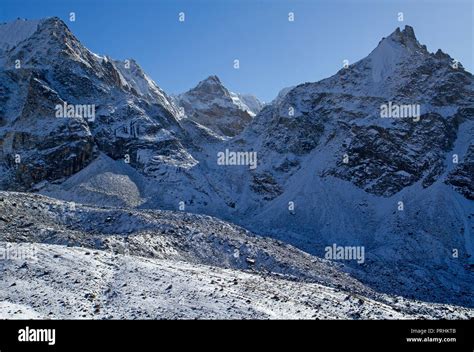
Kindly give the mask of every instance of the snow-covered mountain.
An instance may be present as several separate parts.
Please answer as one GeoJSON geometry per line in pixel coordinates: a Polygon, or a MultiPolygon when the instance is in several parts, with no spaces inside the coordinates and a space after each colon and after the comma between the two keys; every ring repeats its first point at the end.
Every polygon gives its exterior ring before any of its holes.
{"type": "Polygon", "coordinates": [[[190,90],[176,97],[176,104],[183,108],[185,116],[189,119],[211,130],[215,133],[225,137],[232,137],[238,134],[251,122],[253,117],[260,111],[263,105],[256,97],[246,94],[246,95],[231,92],[225,87],[217,76],[211,76],[198,83],[198,85],[190,90]]]}
{"type": "Polygon", "coordinates": [[[369,56],[329,78],[319,82],[302,84],[287,92],[282,100],[264,108],[247,129],[226,148],[258,151],[259,167],[253,172],[241,172],[230,183],[244,185],[235,202],[235,208],[249,210],[241,215],[242,223],[259,232],[272,231],[278,237],[318,255],[324,255],[323,248],[332,243],[345,243],[364,245],[369,254],[370,264],[364,266],[364,282],[371,282],[380,289],[390,281],[391,289],[425,299],[448,292],[460,299],[472,302],[473,275],[469,268],[474,262],[474,233],[472,191],[473,180],[472,163],[472,145],[474,110],[474,77],[440,50],[433,54],[418,42],[410,26],[383,39],[369,56]],[[386,118],[381,116],[381,107],[391,103],[401,105],[420,105],[420,117],[386,118]],[[462,253],[454,259],[453,250],[462,253]],[[289,203],[294,205],[295,211],[289,211],[289,203]]]}
{"type": "Polygon", "coordinates": [[[113,158],[125,160],[146,174],[153,174],[161,168],[193,165],[195,161],[182,145],[185,133],[177,120],[178,110],[170,101],[167,95],[148,77],[134,61],[125,63],[92,53],[79,42],[59,18],[50,18],[27,25],[29,21],[18,21],[0,28],[0,38],[8,38],[13,27],[19,26],[21,35],[19,41],[3,41],[2,47],[12,46],[0,55],[1,68],[0,77],[1,103],[0,110],[1,157],[3,173],[2,182],[5,188],[28,189],[40,182],[59,180],[81,170],[103,151],[113,158]],[[57,117],[57,106],[72,107],[72,114],[57,117]],[[78,107],[87,107],[94,116],[84,116],[74,111],[78,107]],[[15,157],[22,162],[15,162],[15,157]]]}
{"type": "MultiPolygon", "coordinates": [[[[432,184],[451,163],[445,164],[447,152],[452,150],[458,134],[469,133],[474,104],[472,75],[463,69],[461,65],[456,69],[452,67],[454,61],[445,53],[430,54],[416,39],[412,28],[407,26],[402,32],[398,29],[387,38],[383,39],[369,56],[329,78],[316,83],[300,85],[286,94],[284,99],[263,112],[248,131],[259,133],[264,146],[270,151],[277,150],[282,154],[289,152],[298,155],[305,155],[314,150],[324,138],[331,138],[330,144],[338,147],[337,153],[331,152],[331,164],[325,168],[324,173],[348,180],[367,191],[379,195],[389,196],[420,180],[425,188],[432,184]],[[411,118],[381,118],[381,106],[390,103],[404,105],[420,105],[420,121],[416,122],[411,118]],[[348,156],[348,163],[344,163],[344,153],[348,156]]],[[[454,150],[464,162],[469,162],[463,157],[469,146],[463,143],[461,150],[454,150]]]]}
{"type": "MultiPolygon", "coordinates": [[[[18,21],[18,39],[0,41],[0,183],[1,189],[37,191],[49,196],[94,207],[123,208],[130,212],[143,211],[142,217],[149,219],[156,208],[210,215],[241,225],[259,235],[275,237],[317,257],[324,257],[326,248],[335,244],[365,247],[365,262],[344,261],[340,268],[368,289],[431,302],[448,303],[473,307],[474,221],[473,187],[474,77],[440,49],[432,54],[416,39],[413,28],[397,29],[380,43],[368,56],[324,80],[285,89],[272,103],[262,107],[257,99],[229,92],[214,75],[180,96],[171,98],[153,82],[133,60],[120,61],[91,53],[73,35],[61,20],[54,18],[29,23],[18,21]],[[56,118],[55,106],[65,104],[96,106],[95,120],[81,116],[56,118]],[[383,110],[395,105],[410,116],[385,116],[383,110]],[[255,168],[249,164],[250,156],[254,157],[255,168]]],[[[216,236],[236,236],[226,222],[215,226],[202,216],[203,229],[187,234],[199,238],[207,225],[216,236]]],[[[222,249],[200,244],[195,248],[202,249],[199,265],[218,265],[202,258],[217,256],[222,249]]],[[[7,241],[38,241],[13,230],[7,241]]],[[[8,38],[13,25],[0,25],[0,38],[8,38]]],[[[94,232],[73,226],[86,239],[94,232]]],[[[167,237],[154,238],[150,233],[145,242],[166,241],[167,237]]],[[[179,218],[176,222],[178,227],[195,220],[179,218]]],[[[196,260],[195,253],[181,254],[182,258],[196,260]]],[[[183,237],[172,237],[177,246],[183,245],[183,237]]],[[[209,243],[222,242],[222,238],[206,237],[209,243]]],[[[126,231],[137,232],[135,220],[126,231]]],[[[43,248],[46,257],[55,249],[43,248]]],[[[94,221],[88,218],[81,223],[94,225],[94,221]]],[[[12,229],[22,228],[22,224],[12,223],[12,229]]],[[[115,223],[125,215],[116,216],[110,222],[115,223]]],[[[66,240],[61,238],[54,244],[64,244],[66,240]]],[[[80,252],[72,252],[63,255],[74,256],[80,252]]]]}

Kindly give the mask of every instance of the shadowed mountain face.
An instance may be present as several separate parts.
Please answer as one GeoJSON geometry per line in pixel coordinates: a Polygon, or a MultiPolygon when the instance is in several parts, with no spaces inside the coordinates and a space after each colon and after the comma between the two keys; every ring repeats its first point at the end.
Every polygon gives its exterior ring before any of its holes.
{"type": "Polygon", "coordinates": [[[429,301],[474,306],[472,270],[474,234],[473,176],[474,80],[472,75],[441,50],[431,54],[416,38],[413,28],[398,29],[382,40],[366,58],[346,67],[327,79],[286,89],[270,104],[264,106],[254,97],[231,93],[216,76],[211,76],[189,91],[176,97],[168,97],[133,60],[118,61],[95,55],[83,46],[58,18],[33,22],[23,21],[0,26],[0,183],[3,190],[36,191],[59,199],[98,206],[179,210],[212,215],[243,226],[258,234],[277,238],[322,258],[326,248],[335,245],[364,247],[365,261],[344,260],[344,271],[378,291],[429,301]],[[94,117],[76,113],[58,115],[58,105],[67,112],[70,106],[94,107],[94,117]],[[10,34],[16,25],[18,35],[14,39],[10,34]]]}

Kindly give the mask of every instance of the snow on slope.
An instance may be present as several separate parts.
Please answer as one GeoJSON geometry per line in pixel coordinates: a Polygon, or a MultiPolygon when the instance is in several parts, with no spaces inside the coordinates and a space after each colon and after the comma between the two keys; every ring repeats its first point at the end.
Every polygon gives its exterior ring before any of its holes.
{"type": "Polygon", "coordinates": [[[35,261],[1,261],[0,269],[6,275],[0,286],[0,317],[11,319],[28,317],[33,318],[46,317],[52,319],[193,319],[197,318],[212,319],[399,319],[411,318],[466,319],[472,316],[473,311],[465,308],[424,303],[395,297],[387,298],[391,304],[379,302],[369,298],[317,284],[287,281],[283,278],[264,277],[257,274],[174,261],[111,254],[107,252],[53,245],[13,244],[9,249],[21,252],[35,252],[35,261]]]}
{"type": "Polygon", "coordinates": [[[392,76],[397,68],[396,65],[403,61],[408,60],[414,53],[423,56],[423,54],[427,53],[426,48],[421,46],[416,39],[412,28],[407,26],[402,33],[399,28],[388,37],[382,40],[376,48],[371,52],[367,58],[371,61],[372,69],[372,77],[374,82],[381,82],[391,76],[392,76]]]}
{"type": "Polygon", "coordinates": [[[88,204],[99,204],[111,206],[126,207],[137,207],[144,203],[144,185],[143,176],[122,160],[116,161],[101,153],[98,158],[78,173],[69,178],[61,184],[47,183],[40,188],[40,193],[49,196],[60,199],[66,198],[68,200],[88,204]]]}
{"type": "Polygon", "coordinates": [[[264,104],[259,101],[254,95],[248,94],[242,94],[238,93],[230,92],[231,97],[235,105],[237,105],[240,109],[248,112],[251,116],[255,116],[262,108],[264,104]]]}
{"type": "Polygon", "coordinates": [[[36,31],[41,20],[32,20],[18,19],[12,22],[4,23],[0,24],[0,56],[2,51],[6,51],[12,48],[22,41],[28,38],[36,31]]]}
{"type": "Polygon", "coordinates": [[[12,303],[8,301],[0,301],[0,320],[15,319],[27,320],[38,319],[45,319],[46,317],[39,313],[33,308],[27,304],[18,304],[12,303]]]}
{"type": "Polygon", "coordinates": [[[147,75],[137,63],[134,59],[130,59],[125,61],[114,60],[114,64],[115,66],[123,77],[127,85],[132,88],[138,93],[152,101],[157,101],[175,114],[178,114],[178,110],[171,102],[171,98],[147,75]]]}
{"type": "Polygon", "coordinates": [[[60,201],[42,196],[18,193],[0,192],[0,209],[3,215],[0,219],[1,240],[15,242],[33,242],[85,247],[96,249],[109,250],[115,253],[124,253],[155,258],[171,259],[235,269],[245,269],[287,275],[349,289],[368,295],[373,293],[341,271],[340,265],[316,258],[280,242],[255,235],[237,226],[206,216],[188,214],[183,212],[169,212],[154,210],[139,210],[84,206],[80,204],[60,201]]]}

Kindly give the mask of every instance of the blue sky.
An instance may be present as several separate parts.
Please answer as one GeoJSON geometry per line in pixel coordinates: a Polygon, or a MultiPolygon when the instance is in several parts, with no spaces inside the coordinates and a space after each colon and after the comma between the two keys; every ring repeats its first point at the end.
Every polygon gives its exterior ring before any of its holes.
{"type": "Polygon", "coordinates": [[[217,74],[226,86],[233,91],[254,94],[265,101],[273,99],[281,88],[305,82],[313,82],[332,75],[340,69],[345,58],[352,63],[366,56],[377,44],[382,37],[387,36],[398,26],[412,25],[418,38],[431,52],[440,48],[462,63],[469,71],[473,73],[473,21],[474,13],[472,0],[410,0],[406,1],[384,0],[334,0],[330,1],[306,0],[127,0],[0,0],[0,22],[10,21],[16,18],[37,18],[57,16],[63,19],[79,39],[92,51],[119,59],[134,58],[159,85],[169,93],[179,93],[189,89],[211,74],[217,74]],[[233,59],[240,59],[240,70],[233,69],[233,59]],[[295,12],[295,22],[288,22],[288,12],[295,12]],[[69,22],[70,11],[76,12],[76,22],[69,22]],[[187,15],[184,23],[178,21],[180,11],[187,15]],[[404,15],[404,22],[398,22],[397,15],[401,11],[404,15]]]}

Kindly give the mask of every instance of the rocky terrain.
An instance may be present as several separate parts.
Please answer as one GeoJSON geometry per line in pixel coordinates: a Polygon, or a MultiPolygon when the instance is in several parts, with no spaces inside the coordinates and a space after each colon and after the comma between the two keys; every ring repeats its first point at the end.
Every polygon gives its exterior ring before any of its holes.
{"type": "Polygon", "coordinates": [[[3,278],[0,284],[0,318],[52,319],[125,319],[229,318],[262,319],[348,319],[469,318],[474,310],[455,306],[424,303],[395,296],[376,293],[345,273],[342,266],[307,254],[281,242],[257,236],[236,226],[205,216],[154,210],[141,211],[126,209],[92,207],[63,202],[42,196],[0,191],[1,229],[0,253],[5,260],[0,260],[0,270],[3,278]]]}

